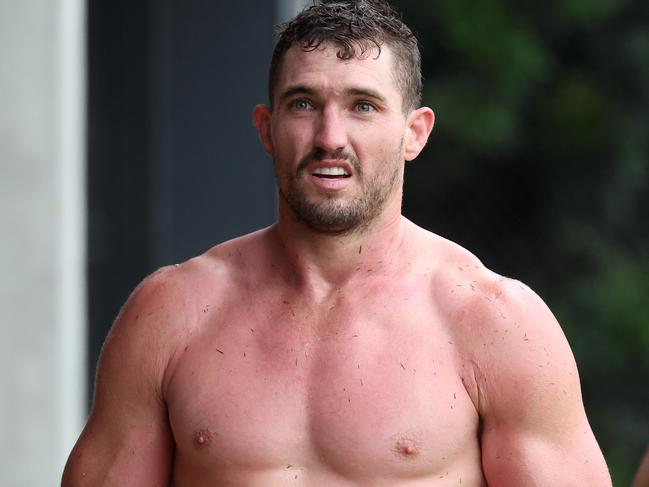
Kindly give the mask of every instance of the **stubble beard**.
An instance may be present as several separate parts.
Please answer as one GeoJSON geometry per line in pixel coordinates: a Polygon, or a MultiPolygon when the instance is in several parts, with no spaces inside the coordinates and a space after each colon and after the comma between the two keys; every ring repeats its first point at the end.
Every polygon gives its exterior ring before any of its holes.
{"type": "Polygon", "coordinates": [[[288,180],[285,188],[280,182],[280,178],[276,171],[280,195],[287,203],[297,218],[309,228],[320,233],[335,234],[345,234],[363,231],[382,213],[388,200],[398,188],[401,181],[399,160],[403,144],[403,139],[397,150],[389,160],[382,161],[380,169],[369,179],[365,180],[364,173],[357,158],[342,151],[329,155],[316,150],[301,161],[293,177],[288,180]],[[306,166],[313,160],[320,160],[324,158],[346,160],[354,169],[354,177],[358,180],[361,191],[360,195],[350,200],[345,200],[332,192],[316,200],[310,200],[305,194],[302,175],[306,170],[306,166]]]}

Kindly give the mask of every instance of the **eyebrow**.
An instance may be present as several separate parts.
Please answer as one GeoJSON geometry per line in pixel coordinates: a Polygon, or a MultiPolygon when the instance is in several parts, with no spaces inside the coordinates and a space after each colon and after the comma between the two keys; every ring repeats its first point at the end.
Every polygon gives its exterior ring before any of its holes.
{"type": "Polygon", "coordinates": [[[308,86],[302,85],[296,85],[298,86],[289,87],[283,92],[279,96],[279,100],[282,101],[295,95],[301,94],[310,95],[315,95],[316,91],[308,86]]]}
{"type": "Polygon", "coordinates": [[[381,103],[386,103],[386,98],[378,92],[372,89],[368,88],[350,88],[344,93],[348,96],[358,96],[373,99],[381,103]]]}
{"type": "MultiPolygon", "coordinates": [[[[386,98],[378,92],[370,88],[351,87],[344,91],[344,96],[359,96],[376,100],[381,103],[386,103],[386,98]]],[[[317,90],[305,85],[296,85],[288,88],[279,95],[279,100],[282,101],[295,95],[306,95],[313,96],[317,95],[317,90]]]]}

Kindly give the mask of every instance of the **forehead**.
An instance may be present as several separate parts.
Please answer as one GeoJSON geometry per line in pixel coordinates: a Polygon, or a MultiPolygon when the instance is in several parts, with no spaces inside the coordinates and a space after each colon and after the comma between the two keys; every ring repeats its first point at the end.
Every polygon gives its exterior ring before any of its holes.
{"type": "Polygon", "coordinates": [[[388,46],[383,45],[380,51],[375,47],[364,53],[362,57],[356,57],[346,60],[337,58],[338,47],[330,44],[326,44],[312,51],[305,51],[295,44],[286,53],[280,69],[274,96],[280,95],[283,91],[292,86],[301,85],[308,86],[321,91],[343,91],[349,88],[369,88],[382,94],[387,98],[396,97],[401,98],[395,82],[393,54],[388,46]]]}

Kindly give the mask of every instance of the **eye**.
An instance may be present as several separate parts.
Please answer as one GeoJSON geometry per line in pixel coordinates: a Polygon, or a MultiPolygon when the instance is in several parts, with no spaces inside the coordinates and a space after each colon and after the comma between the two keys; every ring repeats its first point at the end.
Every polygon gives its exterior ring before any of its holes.
{"type": "Polygon", "coordinates": [[[301,111],[305,111],[313,109],[313,105],[309,100],[305,99],[297,99],[291,102],[291,107],[296,110],[301,111]]]}
{"type": "Polygon", "coordinates": [[[363,114],[371,113],[375,111],[375,107],[371,104],[367,102],[359,102],[356,106],[356,110],[360,113],[365,113],[363,114]]]}

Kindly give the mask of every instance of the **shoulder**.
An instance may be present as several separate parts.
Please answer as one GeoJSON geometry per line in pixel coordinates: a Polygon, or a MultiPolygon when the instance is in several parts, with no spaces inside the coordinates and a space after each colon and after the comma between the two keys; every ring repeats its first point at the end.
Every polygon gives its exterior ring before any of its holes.
{"type": "Polygon", "coordinates": [[[102,384],[107,383],[113,390],[121,388],[116,385],[128,385],[128,394],[133,395],[138,391],[162,399],[163,392],[162,388],[164,376],[170,360],[177,348],[191,329],[194,305],[189,286],[194,279],[183,265],[162,267],[148,276],[134,289],[120,310],[104,342],[99,359],[95,394],[97,399],[102,399],[102,384]],[[126,369],[138,372],[124,377],[121,371],[126,369]]]}
{"type": "Polygon", "coordinates": [[[567,399],[581,404],[580,390],[576,365],[570,347],[558,321],[539,295],[522,282],[498,274],[488,269],[472,254],[458,245],[446,241],[441,247],[442,256],[433,275],[433,299],[443,321],[454,341],[466,386],[481,414],[496,413],[502,405],[509,412],[512,401],[544,395],[544,401],[567,399]]]}
{"type": "Polygon", "coordinates": [[[205,322],[206,306],[214,307],[226,303],[243,284],[249,269],[254,266],[246,257],[258,243],[259,236],[252,234],[217,245],[203,254],[179,264],[162,267],[145,278],[133,291],[120,311],[107,337],[102,350],[102,358],[117,354],[125,359],[150,362],[153,369],[149,371],[151,375],[160,378],[179,347],[183,346],[190,336],[199,331],[205,322]]]}
{"type": "Polygon", "coordinates": [[[584,410],[576,364],[568,343],[559,324],[543,300],[527,286],[519,281],[501,276],[485,267],[475,256],[458,246],[447,241],[436,247],[439,252],[432,285],[435,305],[441,320],[452,338],[457,359],[458,373],[482,421],[481,440],[483,468],[489,484],[508,485],[610,485],[605,463],[591,430],[584,410]],[[547,464],[558,465],[554,472],[547,471],[547,464]]]}
{"type": "MultiPolygon", "coordinates": [[[[503,276],[489,269],[471,252],[452,242],[445,240],[437,246],[439,258],[432,277],[434,300],[444,319],[456,333],[463,334],[470,331],[470,335],[476,337],[485,337],[495,333],[504,333],[526,339],[539,335],[550,336],[563,335],[559,324],[546,304],[530,287],[518,280],[503,276]]],[[[510,343],[510,341],[500,336],[500,342],[510,343]]]]}
{"type": "Polygon", "coordinates": [[[150,335],[158,335],[182,328],[191,324],[191,319],[206,279],[206,264],[202,256],[183,263],[162,267],[148,276],[134,289],[125,303],[122,307],[108,336],[108,343],[123,334],[128,334],[133,338],[138,335],[146,338],[150,335]]]}
{"type": "Polygon", "coordinates": [[[145,278],[134,290],[119,315],[143,312],[148,317],[155,317],[151,320],[163,324],[170,319],[176,321],[180,319],[190,326],[192,317],[196,317],[205,301],[217,299],[228,289],[239,284],[256,265],[250,259],[260,253],[259,249],[263,247],[261,231],[233,239],[215,246],[204,253],[179,264],[162,267],[145,278]]]}

